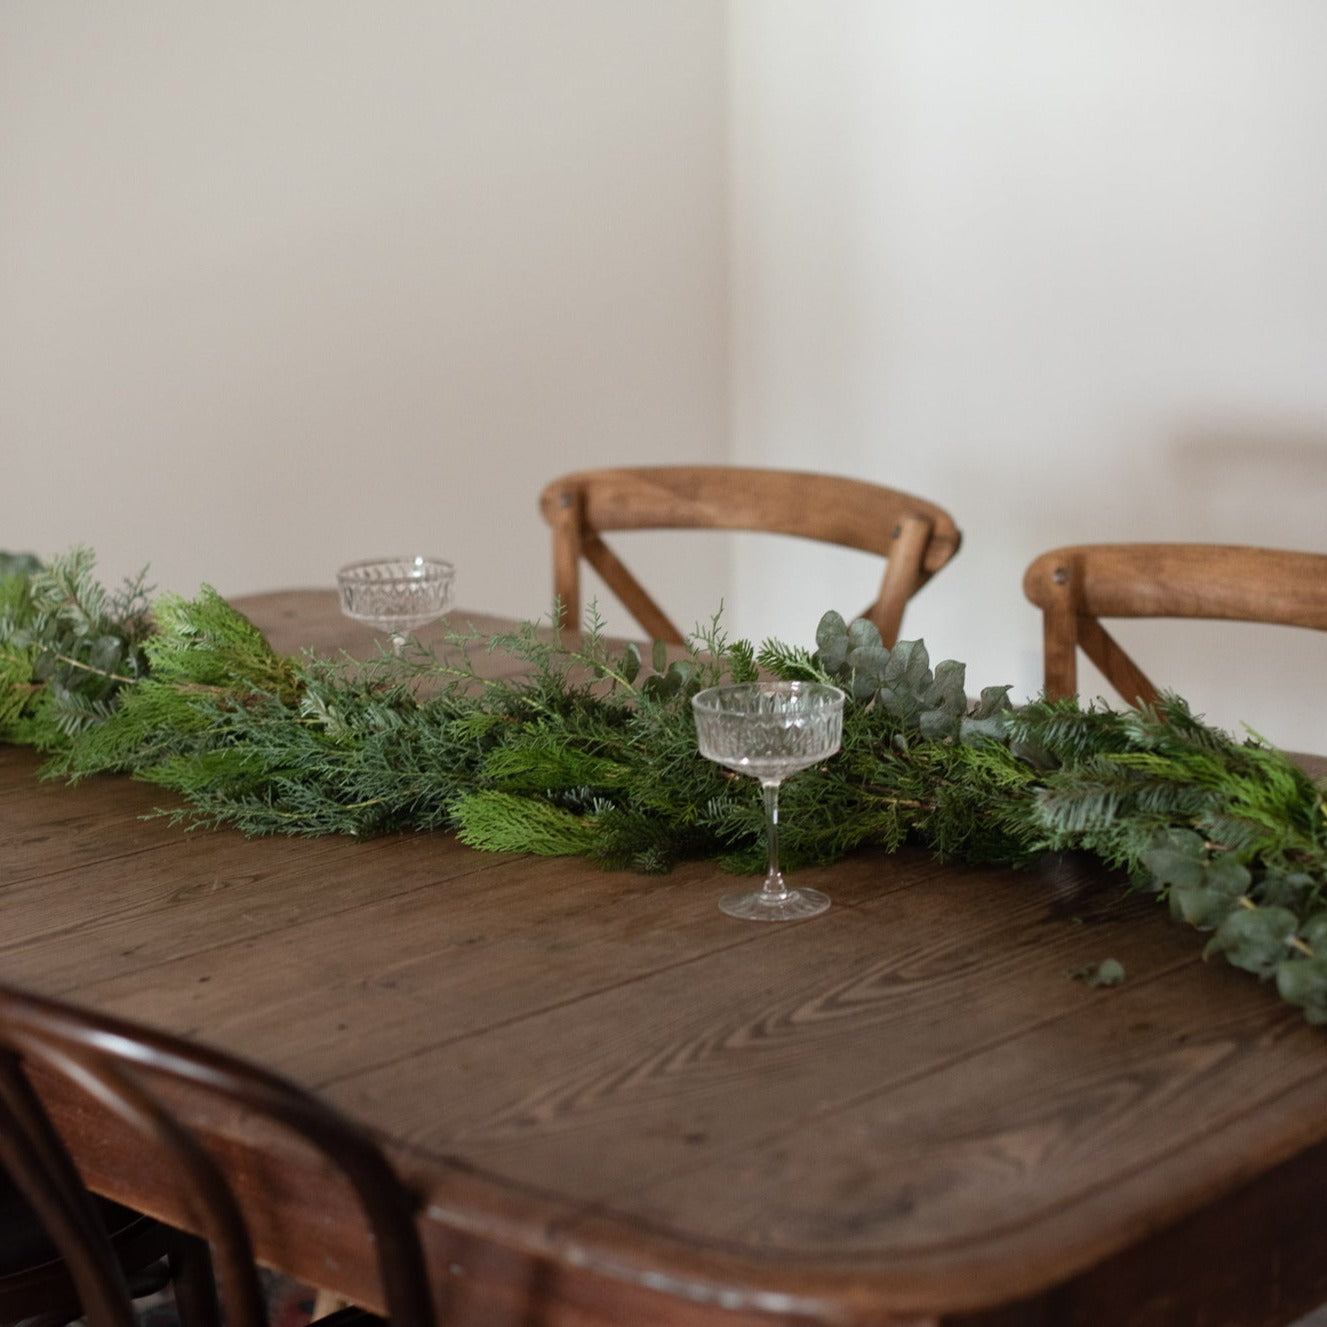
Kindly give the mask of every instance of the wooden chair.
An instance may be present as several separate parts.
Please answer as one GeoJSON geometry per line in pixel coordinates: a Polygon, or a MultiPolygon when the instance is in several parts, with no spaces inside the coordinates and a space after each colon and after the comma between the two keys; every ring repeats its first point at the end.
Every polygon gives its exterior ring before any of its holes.
{"type": "MultiPolygon", "coordinates": [[[[375,1239],[382,1290],[393,1327],[431,1327],[434,1321],[426,1271],[415,1225],[417,1203],[368,1137],[313,1096],[273,1075],[227,1056],[132,1024],[0,986],[0,1162],[40,1218],[70,1272],[91,1327],[133,1327],[134,1319],[123,1275],[85,1185],[43,1101],[41,1090],[69,1092],[128,1127],[147,1167],[164,1176],[212,1248],[227,1327],[266,1327],[266,1310],[245,1215],[230,1179],[204,1141],[202,1119],[223,1112],[252,1116],[261,1127],[276,1127],[317,1150],[354,1188],[375,1239]]],[[[372,1315],[349,1309],[326,1320],[345,1327],[353,1321],[376,1322],[372,1315]]],[[[186,1325],[195,1305],[187,1301],[179,1306],[186,1325]]]]}
{"type": "Polygon", "coordinates": [[[653,638],[676,644],[686,643],[680,631],[602,539],[604,532],[641,529],[711,529],[761,531],[802,537],[879,554],[889,560],[876,599],[860,616],[872,619],[887,644],[895,643],[906,601],[958,551],[961,535],[948,513],[928,501],[869,482],[814,473],[732,467],[680,466],[596,470],[566,475],[547,485],[541,497],[541,511],[553,530],[554,589],[566,622],[577,623],[581,612],[580,561],[586,559],[653,638]]]}
{"type": "Polygon", "coordinates": [[[1032,562],[1024,576],[1024,594],[1043,611],[1045,691],[1052,699],[1076,695],[1076,649],[1081,649],[1127,701],[1153,704],[1159,691],[1101,624],[1100,618],[1161,617],[1234,620],[1327,629],[1327,555],[1224,545],[1139,543],[1072,546],[1049,551],[1032,562]]]}
{"type": "MultiPolygon", "coordinates": [[[[133,1210],[95,1197],[93,1206],[133,1299],[155,1294],[172,1282],[186,1327],[220,1327],[206,1243],[133,1210]]],[[[82,1315],[81,1301],[70,1270],[30,1205],[0,1171],[0,1323],[24,1323],[25,1327],[61,1327],[82,1315]]]]}

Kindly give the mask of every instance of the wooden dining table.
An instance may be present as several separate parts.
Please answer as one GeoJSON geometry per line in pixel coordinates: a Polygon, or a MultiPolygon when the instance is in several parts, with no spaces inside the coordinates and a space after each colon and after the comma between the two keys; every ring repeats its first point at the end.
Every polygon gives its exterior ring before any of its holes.
{"type": "MultiPolygon", "coordinates": [[[[578,860],[474,852],[449,835],[247,839],[230,829],[188,831],[151,812],[170,803],[161,791],[120,776],[71,785],[42,780],[32,751],[0,746],[0,980],[150,1024],[244,1056],[315,1091],[369,1129],[423,1199],[420,1227],[441,1322],[588,1327],[604,1324],[861,1324],[1067,1327],[1287,1323],[1327,1298],[1327,1036],[1249,975],[1202,957],[1202,938],[1086,856],[1050,856],[1025,870],[938,862],[921,850],[863,851],[832,867],[798,873],[834,900],[822,917],[777,925],[733,920],[715,906],[732,879],[712,862],[690,862],[661,877],[606,871],[578,860]],[[1122,984],[1097,987],[1082,979],[1110,957],[1124,966],[1122,984]]],[[[355,1207],[307,1154],[236,1119],[215,1124],[252,1216],[260,1255],[274,1266],[374,1308],[382,1302],[355,1207]]],[[[90,1109],[69,1101],[60,1120],[91,1183],[108,1195],[171,1219],[185,1219],[166,1188],[90,1109]]],[[[372,633],[340,618],[333,592],[313,589],[236,600],[280,649],[372,651],[372,633]]]]}

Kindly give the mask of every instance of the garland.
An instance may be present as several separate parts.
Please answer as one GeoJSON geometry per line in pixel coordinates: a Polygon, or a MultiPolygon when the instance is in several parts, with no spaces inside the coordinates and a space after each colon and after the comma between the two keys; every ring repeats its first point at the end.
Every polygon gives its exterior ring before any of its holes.
{"type": "Polygon", "coordinates": [[[1239,742],[1202,722],[1179,697],[1125,712],[1044,698],[1015,709],[999,686],[968,702],[962,663],[931,663],[922,641],[885,647],[872,624],[825,614],[813,649],[727,640],[715,618],[681,661],[609,644],[594,610],[574,645],[529,623],[504,636],[451,636],[461,662],[445,662],[417,644],[368,662],[275,654],[258,629],[206,585],[196,598],[150,597],[140,577],[111,594],[95,579],[92,553],[80,548],[46,566],[25,555],[0,555],[0,742],[29,745],[47,754],[45,773],[70,779],[123,771],[178,794],[175,822],[233,826],[248,834],[354,834],[446,829],[477,849],[588,857],[605,865],[658,873],[684,858],[717,857],[738,871],[760,867],[763,821],[757,787],[698,756],[689,700],[699,687],[769,675],[834,682],[848,692],[841,754],[786,784],[781,844],[788,865],[829,863],[866,844],[894,850],[907,838],[946,858],[1018,865],[1046,851],[1085,850],[1167,901],[1173,916],[1210,935],[1206,950],[1270,982],[1312,1022],[1327,1022],[1327,805],[1319,788],[1281,752],[1258,740],[1239,742]],[[472,660],[482,651],[509,653],[526,666],[518,680],[484,680],[472,660]]]}

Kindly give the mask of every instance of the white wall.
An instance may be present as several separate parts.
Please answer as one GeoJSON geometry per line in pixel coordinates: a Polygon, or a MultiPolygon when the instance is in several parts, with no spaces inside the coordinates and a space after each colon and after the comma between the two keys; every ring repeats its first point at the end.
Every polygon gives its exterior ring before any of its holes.
{"type": "MultiPolygon", "coordinates": [[[[917,600],[904,635],[924,635],[934,654],[968,661],[970,683],[1012,682],[1024,693],[1039,685],[1040,623],[1020,593],[1022,570],[1035,554],[1063,543],[1131,539],[1224,541],[1323,550],[1327,449],[1327,7],[1314,0],[1007,1],[999,6],[968,0],[734,0],[730,31],[733,93],[734,435],[738,459],[847,471],[918,492],[950,508],[966,534],[964,551],[917,600]]],[[[1148,623],[1120,627],[1159,683],[1173,685],[1223,725],[1246,720],[1287,745],[1327,750],[1326,637],[1317,633],[1148,623]]],[[[740,552],[738,600],[749,628],[806,640],[822,607],[858,608],[870,576],[832,554],[772,582],[764,548],[740,552]]]]}
{"type": "MultiPolygon", "coordinates": [[[[392,0],[235,0],[224,5],[6,0],[0,16],[0,546],[53,553],[84,540],[114,577],[150,562],[159,585],[188,592],[205,579],[227,593],[330,581],[339,562],[368,553],[421,548],[456,559],[462,603],[530,616],[546,608],[550,573],[537,490],[563,469],[621,461],[736,459],[850,472],[918,491],[950,507],[967,535],[963,553],[916,602],[905,629],[970,664],[970,681],[1037,686],[1040,629],[1019,588],[1024,565],[1046,547],[1091,539],[1213,539],[1321,549],[1327,454],[1327,107],[1327,8],[1317,0],[1005,0],[392,0]]],[[[821,609],[863,605],[874,573],[857,559],[747,539],[701,548],[660,536],[651,584],[684,621],[709,614],[723,589],[733,630],[808,642],[821,609]]],[[[1312,714],[1327,639],[1164,625],[1140,651],[1153,670],[1225,724],[1247,718],[1279,741],[1327,750],[1327,705],[1312,714]]]]}
{"type": "Polygon", "coordinates": [[[615,462],[716,458],[727,446],[727,364],[724,8],[707,0],[625,5],[619,0],[392,0],[227,0],[227,4],[5,0],[0,18],[0,546],[51,554],[89,542],[112,579],[149,564],[159,586],[190,593],[204,579],[228,594],[287,585],[332,583],[336,566],[356,556],[415,549],[453,558],[462,603],[535,617],[552,597],[546,531],[535,506],[540,487],[562,470],[615,462]]]}

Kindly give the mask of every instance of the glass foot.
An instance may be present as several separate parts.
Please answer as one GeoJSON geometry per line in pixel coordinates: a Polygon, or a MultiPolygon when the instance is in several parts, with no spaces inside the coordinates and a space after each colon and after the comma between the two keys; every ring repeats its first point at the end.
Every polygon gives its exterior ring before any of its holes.
{"type": "Polygon", "coordinates": [[[821,891],[811,888],[789,889],[775,895],[762,890],[733,890],[721,896],[719,903],[720,910],[731,916],[748,920],[771,921],[793,920],[816,916],[830,907],[830,898],[821,891]]]}

